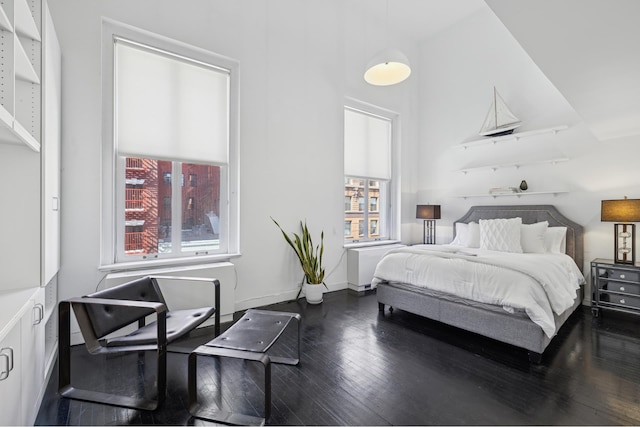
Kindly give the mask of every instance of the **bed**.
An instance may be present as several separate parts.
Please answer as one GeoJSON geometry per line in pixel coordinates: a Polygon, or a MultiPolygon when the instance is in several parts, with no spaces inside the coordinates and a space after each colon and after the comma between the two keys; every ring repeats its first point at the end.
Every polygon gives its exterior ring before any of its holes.
{"type": "Polygon", "coordinates": [[[551,205],[517,205],[513,206],[474,206],[461,218],[454,223],[454,240],[451,245],[419,245],[391,251],[378,263],[372,284],[376,288],[379,310],[383,313],[386,306],[403,310],[525,349],[531,362],[540,363],[543,353],[559,329],[582,302],[584,279],[582,275],[583,260],[583,227],[567,218],[551,205]],[[529,246],[522,252],[537,251],[533,254],[511,254],[499,245],[508,245],[514,242],[495,241],[487,243],[494,235],[503,236],[505,226],[513,236],[514,227],[529,233],[526,238],[522,233],[522,246],[529,246]],[[508,286],[506,291],[496,291],[493,282],[496,269],[509,272],[504,279],[508,286]],[[494,250],[497,243],[499,251],[476,249],[470,242],[476,240],[479,226],[483,227],[483,246],[494,250]],[[484,296],[478,289],[483,288],[506,294],[484,296]],[[525,301],[523,295],[511,296],[512,293],[531,294],[534,302],[525,301]],[[548,298],[547,304],[539,298],[542,291],[548,298]],[[538,250],[538,239],[542,239],[543,249],[538,250]],[[537,237],[533,244],[531,238],[533,229],[537,237]],[[561,242],[557,236],[560,230],[564,236],[561,242]],[[468,276],[478,283],[468,284],[468,276]],[[469,273],[460,273],[465,269],[475,269],[469,273]],[[444,285],[458,283],[450,289],[444,285]],[[444,270],[434,270],[439,264],[444,270]],[[545,303],[551,308],[550,317],[545,303]]]}

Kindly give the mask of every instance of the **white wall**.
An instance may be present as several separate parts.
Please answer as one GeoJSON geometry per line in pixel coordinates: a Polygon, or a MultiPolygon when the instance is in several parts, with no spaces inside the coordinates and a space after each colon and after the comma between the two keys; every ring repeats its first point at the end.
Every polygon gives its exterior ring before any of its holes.
{"type": "MultiPolygon", "coordinates": [[[[327,282],[334,289],[346,288],[346,259],[343,255],[343,196],[342,106],[346,95],[401,113],[403,124],[402,162],[409,165],[416,154],[418,108],[417,61],[414,65],[414,76],[399,86],[383,88],[370,87],[361,79],[366,61],[379,47],[371,36],[377,23],[366,21],[363,14],[339,0],[304,1],[294,0],[240,0],[228,1],[194,0],[179,2],[167,0],[111,0],[107,1],[57,0],[50,5],[63,53],[62,238],[62,264],[59,281],[61,299],[84,294],[93,290],[105,274],[98,270],[100,260],[101,104],[101,84],[100,41],[102,16],[204,48],[239,61],[241,78],[240,157],[241,257],[232,260],[237,269],[236,310],[295,297],[301,276],[292,253],[269,218],[273,216],[287,229],[294,231],[300,219],[306,219],[313,232],[325,231],[327,282]]],[[[408,204],[402,230],[412,230],[417,174],[413,168],[404,168],[402,174],[403,204],[408,204]]],[[[417,47],[399,39],[397,44],[410,57],[417,57],[417,47]]]]}
{"type": "MultiPolygon", "coordinates": [[[[600,201],[604,199],[640,198],[640,171],[636,160],[640,154],[640,144],[631,142],[605,143],[596,140],[580,117],[490,10],[483,10],[421,45],[420,82],[421,114],[419,152],[419,189],[416,200],[420,203],[437,203],[442,205],[442,219],[438,223],[438,241],[449,242],[452,234],[451,224],[473,205],[528,204],[554,204],[565,215],[586,227],[585,242],[585,271],[590,260],[596,257],[613,258],[613,224],[600,222],[600,201]],[[558,133],[514,142],[471,148],[465,151],[455,145],[476,138],[490,104],[494,84],[512,111],[524,122],[521,131],[561,124],[569,124],[571,129],[558,133]],[[454,197],[460,194],[487,193],[490,187],[518,185],[523,178],[528,181],[529,191],[568,190],[567,194],[513,198],[481,198],[465,199],[454,197]],[[547,158],[569,157],[570,161],[553,165],[524,166],[517,170],[479,171],[465,175],[455,170],[469,167],[547,158]]],[[[566,22],[567,31],[571,31],[571,22],[566,22]]],[[[571,61],[571,52],[567,52],[566,61],[571,61]]]]}

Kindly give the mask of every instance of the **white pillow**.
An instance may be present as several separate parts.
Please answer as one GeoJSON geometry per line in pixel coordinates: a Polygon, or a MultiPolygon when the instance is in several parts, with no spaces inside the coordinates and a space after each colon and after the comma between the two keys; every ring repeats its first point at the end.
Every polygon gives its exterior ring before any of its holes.
{"type": "Polygon", "coordinates": [[[544,221],[532,224],[522,224],[521,229],[521,246],[524,253],[546,253],[545,244],[545,237],[548,226],[548,221],[544,221]]]}
{"type": "Polygon", "coordinates": [[[471,248],[479,248],[480,246],[480,229],[479,224],[475,222],[473,222],[469,223],[468,247],[471,248]]]}
{"type": "Polygon", "coordinates": [[[548,227],[544,237],[545,244],[545,248],[546,252],[551,253],[559,253],[566,254],[566,237],[567,227],[548,227]]]}
{"type": "Polygon", "coordinates": [[[497,251],[522,253],[521,240],[521,234],[522,219],[518,217],[519,218],[483,220],[479,220],[480,234],[480,248],[497,251]]]}
{"type": "Polygon", "coordinates": [[[467,247],[468,243],[469,224],[465,223],[461,223],[457,222],[459,223],[455,223],[455,230],[456,234],[454,239],[451,243],[451,245],[456,246],[467,247]]]}
{"type": "Polygon", "coordinates": [[[480,235],[479,226],[476,222],[467,223],[462,223],[458,222],[455,224],[456,228],[456,235],[454,239],[451,243],[451,245],[465,247],[474,248],[478,248],[480,245],[480,235]]]}

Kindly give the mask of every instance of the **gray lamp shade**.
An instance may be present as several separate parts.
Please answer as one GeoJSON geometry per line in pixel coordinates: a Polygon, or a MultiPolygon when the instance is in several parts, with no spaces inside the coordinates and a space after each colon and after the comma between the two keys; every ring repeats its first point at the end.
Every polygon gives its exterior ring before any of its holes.
{"type": "Polygon", "coordinates": [[[417,219],[441,219],[441,209],[440,205],[417,205],[416,216],[417,219]]]}
{"type": "Polygon", "coordinates": [[[625,199],[621,200],[603,200],[601,207],[601,221],[608,222],[640,222],[640,199],[625,199]]]}

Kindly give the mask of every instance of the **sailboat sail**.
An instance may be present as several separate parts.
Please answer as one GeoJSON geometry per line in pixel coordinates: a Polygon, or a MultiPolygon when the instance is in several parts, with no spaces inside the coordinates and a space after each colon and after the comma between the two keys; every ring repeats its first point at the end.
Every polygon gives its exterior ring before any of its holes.
{"type": "Polygon", "coordinates": [[[494,100],[487,114],[479,134],[483,136],[491,136],[504,135],[512,133],[514,129],[521,125],[521,122],[509,109],[502,98],[494,87],[494,100]]]}

